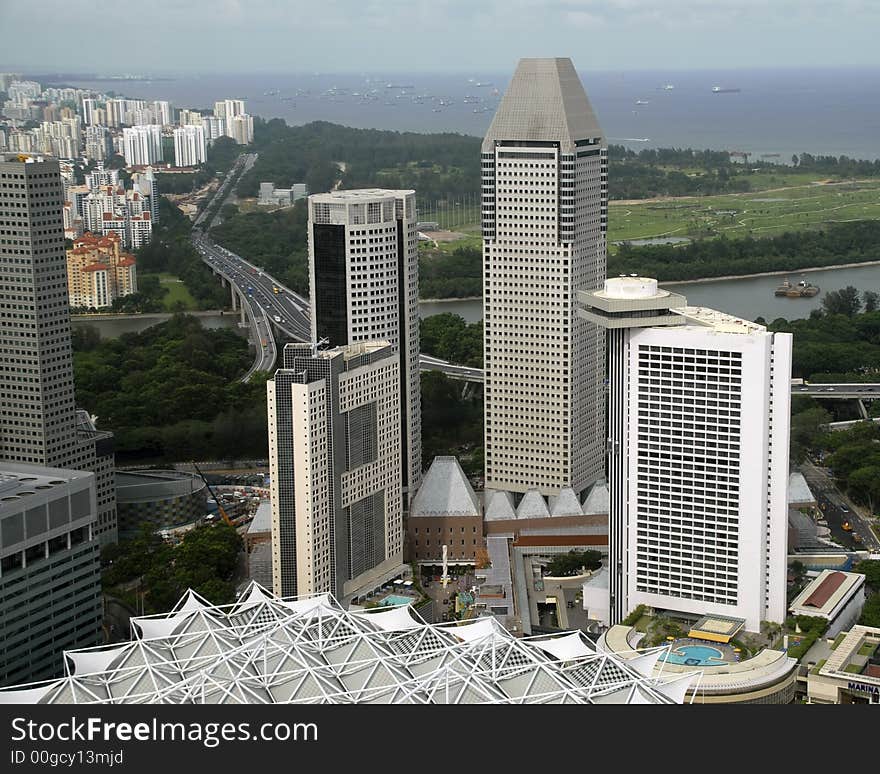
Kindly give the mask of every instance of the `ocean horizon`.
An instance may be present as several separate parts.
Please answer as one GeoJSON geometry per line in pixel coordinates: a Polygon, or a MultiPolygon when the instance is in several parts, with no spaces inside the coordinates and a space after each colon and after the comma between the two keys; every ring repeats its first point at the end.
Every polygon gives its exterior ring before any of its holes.
{"type": "MultiPolygon", "coordinates": [[[[633,148],[682,147],[747,152],[752,159],[790,163],[792,154],[834,155],[873,160],[880,157],[880,68],[847,68],[843,67],[678,71],[578,71],[608,141],[633,148]]],[[[292,126],[322,120],[354,127],[417,132],[453,132],[480,137],[485,133],[511,73],[273,73],[178,75],[172,80],[64,80],[70,85],[144,99],[168,99],[177,108],[210,109],[218,98],[244,98],[249,112],[266,119],[282,118],[292,126]]]]}

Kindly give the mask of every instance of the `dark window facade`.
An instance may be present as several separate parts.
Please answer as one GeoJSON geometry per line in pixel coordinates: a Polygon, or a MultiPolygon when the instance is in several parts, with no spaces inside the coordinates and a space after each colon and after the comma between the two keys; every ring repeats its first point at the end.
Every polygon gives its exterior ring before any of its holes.
{"type": "Polygon", "coordinates": [[[334,347],[348,344],[347,295],[346,288],[346,260],[345,229],[344,225],[313,224],[315,275],[315,298],[313,304],[316,311],[317,337],[329,339],[329,346],[334,347]]]}

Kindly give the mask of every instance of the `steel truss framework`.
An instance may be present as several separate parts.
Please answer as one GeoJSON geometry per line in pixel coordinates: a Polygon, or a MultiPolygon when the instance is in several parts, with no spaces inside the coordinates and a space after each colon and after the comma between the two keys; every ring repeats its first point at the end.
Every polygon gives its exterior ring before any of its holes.
{"type": "Polygon", "coordinates": [[[347,612],[329,594],[305,598],[281,598],[253,583],[236,605],[216,607],[190,590],[167,615],[132,618],[133,640],[122,644],[66,652],[66,677],[0,690],[0,703],[94,704],[111,703],[223,704],[228,703],[382,703],[445,704],[596,703],[679,704],[698,674],[651,677],[663,647],[626,661],[600,652],[579,632],[519,639],[512,637],[491,618],[451,624],[427,624],[407,606],[347,612]]]}

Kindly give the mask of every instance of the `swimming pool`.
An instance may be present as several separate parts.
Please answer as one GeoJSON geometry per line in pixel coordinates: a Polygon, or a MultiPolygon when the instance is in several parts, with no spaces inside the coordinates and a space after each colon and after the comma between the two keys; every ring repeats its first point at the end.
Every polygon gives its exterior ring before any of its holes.
{"type": "Polygon", "coordinates": [[[413,599],[410,597],[392,594],[384,598],[379,602],[379,606],[389,606],[404,605],[412,603],[413,599]]]}
{"type": "Polygon", "coordinates": [[[716,666],[725,663],[722,652],[716,648],[702,645],[679,645],[672,648],[671,652],[662,657],[667,663],[691,666],[716,666]]]}

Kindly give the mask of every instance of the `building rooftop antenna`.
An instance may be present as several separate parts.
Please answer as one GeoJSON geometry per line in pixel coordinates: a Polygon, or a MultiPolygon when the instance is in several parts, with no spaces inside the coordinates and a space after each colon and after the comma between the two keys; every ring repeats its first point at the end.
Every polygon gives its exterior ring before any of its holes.
{"type": "Polygon", "coordinates": [[[325,337],[320,339],[316,342],[312,342],[312,358],[316,357],[318,351],[324,346],[329,345],[329,339],[325,337]]]}

